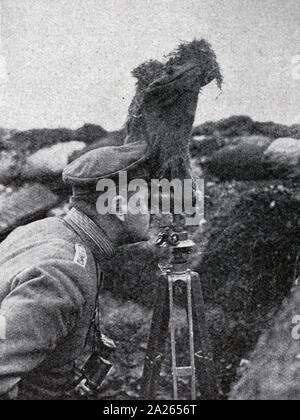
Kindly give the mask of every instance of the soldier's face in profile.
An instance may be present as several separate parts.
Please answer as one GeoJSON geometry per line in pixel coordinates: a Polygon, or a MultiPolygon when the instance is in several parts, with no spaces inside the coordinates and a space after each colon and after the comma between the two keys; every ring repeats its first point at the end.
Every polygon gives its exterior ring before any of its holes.
{"type": "Polygon", "coordinates": [[[123,213],[121,210],[121,219],[128,234],[132,242],[137,242],[146,241],[150,239],[149,233],[150,223],[150,215],[148,209],[148,195],[146,191],[144,194],[139,195],[139,205],[140,211],[138,211],[137,206],[134,205],[134,203],[130,202],[131,195],[129,192],[129,201],[127,205],[123,206],[123,213]]]}

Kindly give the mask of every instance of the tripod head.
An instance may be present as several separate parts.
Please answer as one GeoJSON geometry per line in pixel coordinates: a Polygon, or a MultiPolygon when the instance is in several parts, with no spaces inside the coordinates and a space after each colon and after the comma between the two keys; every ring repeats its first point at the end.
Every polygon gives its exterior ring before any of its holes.
{"type": "Polygon", "coordinates": [[[170,214],[168,215],[164,215],[160,226],[161,228],[156,241],[156,245],[160,247],[168,247],[171,249],[173,257],[171,261],[171,266],[178,264],[183,264],[187,263],[187,255],[191,254],[192,250],[197,245],[189,238],[189,234],[186,230],[185,221],[185,217],[181,215],[174,215],[170,214]]]}

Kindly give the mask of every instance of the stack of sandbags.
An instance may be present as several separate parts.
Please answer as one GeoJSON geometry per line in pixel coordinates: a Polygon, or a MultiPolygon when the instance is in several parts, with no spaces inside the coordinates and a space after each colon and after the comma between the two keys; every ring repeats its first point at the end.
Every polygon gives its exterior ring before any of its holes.
{"type": "Polygon", "coordinates": [[[10,182],[51,178],[60,176],[62,171],[67,164],[77,156],[88,151],[87,147],[91,144],[93,149],[98,146],[107,145],[112,141],[110,135],[115,134],[119,141],[118,133],[109,133],[100,126],[87,124],[78,130],[60,129],[37,129],[20,132],[3,130],[0,130],[0,183],[10,184],[10,182]],[[98,143],[103,137],[109,137],[106,142],[98,143]]]}
{"type": "Polygon", "coordinates": [[[30,130],[22,132],[0,129],[0,241],[4,238],[9,232],[18,226],[48,215],[64,215],[68,209],[68,198],[70,191],[63,185],[61,174],[64,168],[75,156],[86,152],[89,145],[93,147],[105,145],[97,143],[105,136],[107,146],[111,141],[111,137],[117,137],[117,142],[123,142],[124,136],[123,132],[109,133],[100,126],[88,124],[78,130],[58,129],[44,129],[30,130]]]}
{"type": "Polygon", "coordinates": [[[39,181],[44,178],[49,178],[60,177],[63,170],[70,160],[70,157],[77,151],[84,149],[86,145],[84,142],[70,141],[72,142],[59,143],[49,147],[42,148],[32,154],[25,154],[19,150],[4,150],[0,152],[0,183],[7,184],[11,182],[19,181],[35,180],[39,181]]]}
{"type": "Polygon", "coordinates": [[[239,181],[248,180],[277,179],[299,179],[300,175],[300,140],[291,138],[280,138],[275,140],[270,137],[260,136],[250,136],[227,138],[202,136],[198,138],[194,137],[191,143],[191,155],[203,169],[205,175],[208,177],[212,176],[222,181],[229,180],[235,180],[239,181]]]}
{"type": "Polygon", "coordinates": [[[11,231],[18,226],[35,220],[44,217],[49,210],[56,205],[58,201],[58,197],[50,191],[47,187],[37,183],[27,184],[20,187],[6,187],[2,185],[0,187],[0,241],[11,231]]]}
{"type": "Polygon", "coordinates": [[[251,358],[250,366],[242,378],[234,388],[232,394],[232,400],[300,400],[300,342],[299,338],[300,294],[300,287],[297,286],[276,317],[272,328],[262,335],[251,358]]]}
{"type": "Polygon", "coordinates": [[[67,200],[68,192],[64,191],[61,179],[61,173],[69,161],[70,157],[74,152],[82,149],[86,146],[86,142],[70,141],[70,130],[33,130],[26,132],[9,135],[3,131],[0,144],[0,241],[4,238],[9,232],[18,226],[46,216],[48,211],[58,205],[60,201],[67,200]],[[61,191],[61,198],[56,195],[56,191],[61,191]],[[65,142],[57,142],[62,139],[65,142]],[[53,145],[47,147],[48,143],[53,145]]]}
{"type": "Polygon", "coordinates": [[[27,157],[22,168],[20,168],[20,177],[25,180],[32,179],[48,178],[60,176],[65,167],[68,165],[70,158],[74,153],[84,149],[86,146],[85,142],[72,141],[65,143],[59,143],[50,147],[41,149],[33,154],[27,157]]]}

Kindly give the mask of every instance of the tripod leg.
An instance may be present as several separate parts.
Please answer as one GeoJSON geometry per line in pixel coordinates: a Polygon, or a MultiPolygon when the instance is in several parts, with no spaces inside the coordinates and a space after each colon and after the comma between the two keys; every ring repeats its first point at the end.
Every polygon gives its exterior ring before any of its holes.
{"type": "Polygon", "coordinates": [[[170,314],[169,303],[169,299],[168,280],[166,276],[162,275],[159,280],[156,305],[154,310],[147,351],[144,368],[141,390],[141,400],[151,400],[156,398],[156,392],[157,382],[159,378],[165,345],[169,327],[170,314]]]}
{"type": "Polygon", "coordinates": [[[219,391],[217,378],[214,364],[209,335],[207,327],[201,283],[200,279],[197,273],[192,273],[192,302],[193,310],[195,350],[195,356],[196,371],[201,393],[204,399],[211,400],[219,399],[219,391]]]}
{"type": "Polygon", "coordinates": [[[195,352],[194,329],[193,309],[192,300],[192,281],[190,275],[187,280],[187,315],[189,331],[189,344],[190,352],[191,374],[191,399],[196,401],[196,375],[195,356],[195,352]]]}
{"type": "Polygon", "coordinates": [[[171,276],[169,276],[169,293],[170,315],[170,329],[171,341],[172,363],[173,388],[174,397],[174,401],[178,400],[178,385],[179,373],[179,369],[177,365],[177,361],[176,340],[176,322],[175,318],[174,295],[174,282],[171,276]]]}

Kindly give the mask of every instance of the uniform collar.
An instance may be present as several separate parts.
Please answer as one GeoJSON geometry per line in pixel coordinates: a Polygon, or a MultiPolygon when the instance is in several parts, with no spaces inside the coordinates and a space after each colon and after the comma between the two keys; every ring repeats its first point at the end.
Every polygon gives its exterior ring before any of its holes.
{"type": "Polygon", "coordinates": [[[95,223],[85,214],[76,208],[72,208],[66,216],[64,220],[78,233],[81,238],[91,246],[93,252],[98,259],[105,258],[110,259],[114,257],[116,252],[111,242],[106,235],[102,229],[95,223]]]}

